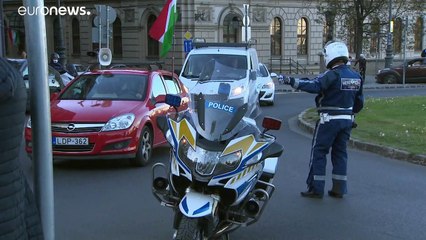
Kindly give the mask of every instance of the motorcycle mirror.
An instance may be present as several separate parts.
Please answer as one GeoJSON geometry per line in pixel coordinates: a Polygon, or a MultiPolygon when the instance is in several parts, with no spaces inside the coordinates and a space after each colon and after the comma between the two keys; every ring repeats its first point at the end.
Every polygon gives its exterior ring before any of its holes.
{"type": "Polygon", "coordinates": [[[154,105],[158,103],[165,103],[165,97],[166,99],[165,95],[160,95],[158,96],[153,99],[153,103],[154,105]]]}
{"type": "Polygon", "coordinates": [[[166,94],[165,100],[166,104],[167,104],[174,107],[179,107],[181,104],[181,97],[178,95],[170,94],[166,94]]]}
{"type": "Polygon", "coordinates": [[[270,117],[266,117],[263,119],[262,126],[264,128],[266,129],[264,130],[279,130],[281,127],[281,121],[277,119],[270,117]]]}

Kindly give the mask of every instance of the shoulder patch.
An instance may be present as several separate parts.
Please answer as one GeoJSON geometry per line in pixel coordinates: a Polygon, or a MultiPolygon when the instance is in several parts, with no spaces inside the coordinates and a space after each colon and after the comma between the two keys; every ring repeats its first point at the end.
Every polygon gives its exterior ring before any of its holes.
{"type": "Polygon", "coordinates": [[[343,90],[356,91],[361,89],[361,79],[357,78],[341,78],[341,90],[343,90]]]}

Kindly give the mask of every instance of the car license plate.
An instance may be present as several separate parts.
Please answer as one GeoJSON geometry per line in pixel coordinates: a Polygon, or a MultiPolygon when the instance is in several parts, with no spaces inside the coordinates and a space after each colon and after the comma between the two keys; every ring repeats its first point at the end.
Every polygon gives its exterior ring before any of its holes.
{"type": "Polygon", "coordinates": [[[89,143],[88,138],[80,137],[55,137],[52,139],[54,145],[88,145],[89,143]]]}

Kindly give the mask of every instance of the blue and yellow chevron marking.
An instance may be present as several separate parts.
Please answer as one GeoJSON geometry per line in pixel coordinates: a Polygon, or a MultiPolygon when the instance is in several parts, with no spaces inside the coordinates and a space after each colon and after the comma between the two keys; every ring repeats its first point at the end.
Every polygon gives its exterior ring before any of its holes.
{"type": "Polygon", "coordinates": [[[258,164],[256,164],[251,166],[250,166],[244,169],[244,171],[243,171],[237,175],[232,178],[230,182],[230,185],[234,184],[235,182],[239,180],[252,171],[256,168],[258,164]]]}
{"type": "Polygon", "coordinates": [[[223,151],[221,156],[224,156],[230,154],[234,152],[241,151],[242,155],[242,159],[243,158],[259,149],[268,144],[267,142],[258,142],[256,141],[254,136],[252,135],[247,135],[249,136],[244,136],[233,140],[228,144],[224,151],[223,151]]]}
{"type": "Polygon", "coordinates": [[[189,123],[186,119],[180,120],[182,121],[177,122],[171,119],[169,119],[170,123],[170,125],[174,133],[177,138],[178,143],[183,137],[186,139],[193,149],[195,149],[196,143],[196,132],[195,130],[189,123]]]}

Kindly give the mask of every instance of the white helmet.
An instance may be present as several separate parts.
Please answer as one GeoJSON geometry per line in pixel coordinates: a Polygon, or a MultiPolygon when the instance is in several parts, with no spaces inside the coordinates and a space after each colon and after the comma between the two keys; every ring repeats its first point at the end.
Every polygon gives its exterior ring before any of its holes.
{"type": "Polygon", "coordinates": [[[331,68],[334,64],[336,62],[340,60],[342,60],[345,64],[348,62],[349,58],[349,52],[347,47],[345,43],[338,41],[334,41],[332,40],[327,43],[324,47],[324,52],[325,64],[327,68],[331,68]]]}

